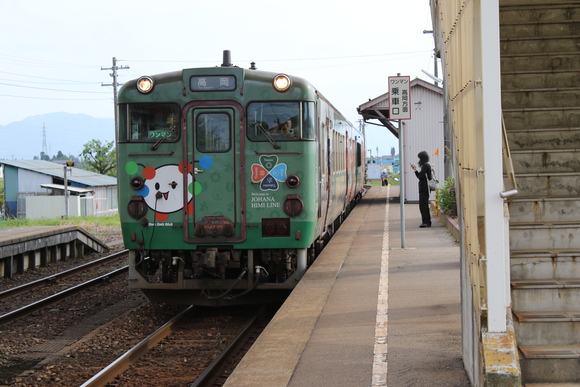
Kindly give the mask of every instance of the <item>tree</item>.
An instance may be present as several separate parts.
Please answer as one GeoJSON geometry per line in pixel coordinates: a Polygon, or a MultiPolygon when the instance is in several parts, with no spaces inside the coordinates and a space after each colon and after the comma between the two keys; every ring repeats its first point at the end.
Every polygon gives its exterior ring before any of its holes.
{"type": "Polygon", "coordinates": [[[101,140],[93,139],[83,145],[84,149],[79,156],[82,161],[84,169],[106,175],[112,176],[116,176],[116,151],[114,147],[114,141],[101,143],[101,140]]]}
{"type": "Polygon", "coordinates": [[[394,157],[396,153],[395,147],[391,147],[391,155],[394,159],[394,157]]]}
{"type": "Polygon", "coordinates": [[[69,158],[69,157],[63,154],[62,151],[59,150],[57,154],[57,155],[52,157],[52,160],[65,160],[69,158]]]}

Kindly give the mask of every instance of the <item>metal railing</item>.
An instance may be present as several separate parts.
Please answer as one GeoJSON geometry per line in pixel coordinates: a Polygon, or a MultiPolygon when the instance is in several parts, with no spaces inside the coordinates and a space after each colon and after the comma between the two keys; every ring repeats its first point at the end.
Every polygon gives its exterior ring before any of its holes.
{"type": "Polygon", "coordinates": [[[508,141],[507,136],[507,132],[503,115],[502,116],[502,152],[504,168],[504,172],[506,173],[508,185],[504,187],[504,191],[500,193],[500,197],[504,198],[508,203],[518,194],[518,190],[517,185],[514,168],[508,141]]]}

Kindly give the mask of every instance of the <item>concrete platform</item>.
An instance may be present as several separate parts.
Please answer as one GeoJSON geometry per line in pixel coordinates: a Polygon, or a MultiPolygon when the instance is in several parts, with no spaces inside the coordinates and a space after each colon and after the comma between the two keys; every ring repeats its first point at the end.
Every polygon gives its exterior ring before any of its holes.
{"type": "Polygon", "coordinates": [[[338,231],[224,385],[228,387],[257,386],[349,386],[416,386],[471,386],[462,365],[459,259],[459,247],[452,235],[434,218],[432,228],[418,228],[421,222],[418,204],[405,205],[406,249],[401,249],[401,224],[399,203],[391,199],[398,198],[398,187],[371,187],[338,231]]]}
{"type": "Polygon", "coordinates": [[[85,230],[76,226],[39,226],[35,227],[28,227],[0,229],[0,275],[11,279],[14,274],[20,273],[38,266],[44,266],[48,263],[84,255],[86,250],[100,253],[108,251],[107,245],[93,236],[85,230]]]}

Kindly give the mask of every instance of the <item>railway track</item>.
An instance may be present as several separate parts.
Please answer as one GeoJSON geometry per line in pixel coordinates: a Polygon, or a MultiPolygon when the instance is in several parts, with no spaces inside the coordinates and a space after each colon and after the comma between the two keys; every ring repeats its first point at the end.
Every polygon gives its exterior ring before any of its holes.
{"type": "MultiPolygon", "coordinates": [[[[214,330],[219,329],[217,334],[208,333],[207,329],[200,334],[195,314],[197,308],[191,306],[165,324],[83,384],[82,387],[91,387],[102,386],[114,381],[123,385],[123,380],[130,381],[131,385],[145,386],[150,385],[206,387],[220,385],[226,380],[223,376],[228,364],[236,363],[240,360],[231,360],[251,337],[256,337],[256,330],[261,331],[265,325],[263,316],[272,315],[265,305],[253,313],[245,322],[239,318],[230,320],[230,324],[238,329],[237,333],[220,333],[226,327],[222,324],[217,324],[214,330]],[[180,374],[175,364],[187,362],[188,374],[180,374]],[[195,359],[188,361],[186,357],[194,355],[195,359]],[[207,352],[208,346],[216,348],[207,352]],[[167,375],[163,370],[164,368],[172,375],[167,375]],[[207,338],[204,344],[203,335],[207,338]]],[[[240,308],[236,308],[231,312],[218,312],[226,315],[239,314],[240,308]]],[[[246,309],[243,314],[248,315],[246,309]]],[[[208,311],[199,313],[204,315],[208,311]]]]}
{"type": "Polygon", "coordinates": [[[128,292],[126,281],[127,267],[118,267],[126,262],[123,251],[78,267],[55,274],[0,292],[0,354],[0,385],[12,384],[19,376],[32,372],[43,364],[56,361],[60,353],[100,326],[145,302],[143,298],[137,297],[136,292],[128,292]]]}
{"type": "MultiPolygon", "coordinates": [[[[232,370],[238,362],[230,358],[240,351],[236,343],[245,341],[238,330],[247,323],[252,307],[220,308],[193,308],[167,330],[172,333],[154,347],[145,338],[169,316],[175,316],[184,307],[146,303],[141,293],[129,290],[122,278],[114,279],[125,271],[125,267],[103,274],[103,261],[121,257],[122,252],[91,263],[102,272],[93,279],[79,284],[77,278],[70,277],[76,272],[88,273],[88,265],[34,281],[27,286],[21,286],[0,293],[1,310],[6,308],[5,304],[15,302],[33,293],[75,283],[70,288],[36,301],[29,306],[21,306],[0,316],[0,346],[7,350],[0,354],[0,384],[22,386],[81,385],[121,354],[126,352],[136,356],[130,348],[141,340],[148,343],[138,362],[114,378],[113,385],[165,386],[188,386],[195,381],[197,387],[218,386],[225,381],[223,361],[232,370]],[[108,315],[113,308],[117,317],[99,321],[99,315],[108,315]],[[218,354],[227,347],[230,355],[218,354]],[[91,288],[109,281],[112,283],[91,288]],[[222,378],[220,382],[206,382],[222,378]],[[140,380],[138,375],[149,375],[140,380]],[[76,292],[75,296],[66,298],[76,292]]],[[[247,330],[255,329],[248,325],[247,330]]]]}
{"type": "MultiPolygon", "coordinates": [[[[67,288],[61,291],[19,307],[14,308],[10,311],[0,315],[0,326],[57,302],[96,285],[109,281],[111,278],[127,272],[129,266],[124,266],[120,268],[67,288]]],[[[25,293],[29,293],[42,287],[53,285],[63,280],[79,274],[85,274],[103,265],[119,259],[127,254],[127,250],[119,252],[71,269],[37,280],[12,288],[0,292],[0,302],[6,302],[6,300],[25,293]]]]}

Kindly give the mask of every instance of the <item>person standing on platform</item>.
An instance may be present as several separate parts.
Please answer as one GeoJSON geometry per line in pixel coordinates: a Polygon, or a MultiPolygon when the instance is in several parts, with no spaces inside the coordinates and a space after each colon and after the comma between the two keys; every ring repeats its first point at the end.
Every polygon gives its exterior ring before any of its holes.
{"type": "Polygon", "coordinates": [[[382,186],[388,186],[388,175],[386,169],[383,169],[381,176],[382,186]]]}
{"type": "Polygon", "coordinates": [[[430,192],[428,184],[428,180],[432,180],[432,173],[431,166],[429,162],[429,156],[426,151],[422,151],[417,154],[419,159],[418,164],[420,170],[417,170],[417,166],[415,164],[411,164],[411,168],[414,170],[415,174],[419,180],[418,184],[419,190],[419,207],[422,218],[421,228],[431,227],[431,218],[429,206],[429,202],[430,192]]]}

